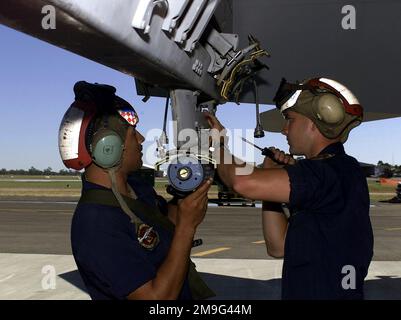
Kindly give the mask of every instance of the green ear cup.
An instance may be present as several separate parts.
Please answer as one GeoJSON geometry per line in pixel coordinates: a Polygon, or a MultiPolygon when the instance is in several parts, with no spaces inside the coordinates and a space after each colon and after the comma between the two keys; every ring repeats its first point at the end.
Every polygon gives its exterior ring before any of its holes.
{"type": "Polygon", "coordinates": [[[99,166],[103,168],[111,168],[117,165],[120,161],[122,156],[123,150],[123,141],[119,135],[115,131],[108,129],[102,129],[94,134],[93,139],[91,146],[92,160],[99,166]]]}
{"type": "Polygon", "coordinates": [[[314,103],[315,114],[318,119],[329,125],[339,124],[342,123],[345,117],[345,112],[344,107],[342,103],[339,98],[332,94],[324,94],[315,98],[314,103]]]}

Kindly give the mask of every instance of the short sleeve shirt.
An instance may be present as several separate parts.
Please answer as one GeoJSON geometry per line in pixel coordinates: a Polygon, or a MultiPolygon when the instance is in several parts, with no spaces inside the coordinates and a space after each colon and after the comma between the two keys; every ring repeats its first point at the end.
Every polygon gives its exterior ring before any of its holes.
{"type": "MultiPolygon", "coordinates": [[[[71,235],[72,250],[78,269],[92,299],[96,300],[125,299],[132,292],[155,277],[158,269],[166,257],[172,241],[172,234],[162,228],[152,225],[159,235],[159,244],[151,251],[144,248],[138,243],[135,228],[127,214],[123,212],[121,208],[97,204],[83,203],[77,206],[72,220],[71,235]]],[[[167,213],[167,204],[162,197],[158,197],[151,186],[137,179],[130,179],[128,182],[137,194],[139,200],[149,205],[158,206],[161,212],[167,213]]],[[[178,299],[192,299],[187,278],[178,299]]],[[[83,180],[83,189],[106,189],[101,186],[83,180]]],[[[146,215],[140,212],[134,212],[146,224],[146,215]]]]}
{"type": "Polygon", "coordinates": [[[285,166],[290,182],[289,208],[291,213],[286,237],[282,284],[282,299],[363,299],[363,282],[373,255],[373,234],[369,214],[370,202],[366,178],[356,159],[345,154],[342,143],[335,143],[326,147],[316,159],[307,159],[298,161],[295,165],[285,166]],[[350,280],[345,277],[355,275],[355,281],[350,280]]]}

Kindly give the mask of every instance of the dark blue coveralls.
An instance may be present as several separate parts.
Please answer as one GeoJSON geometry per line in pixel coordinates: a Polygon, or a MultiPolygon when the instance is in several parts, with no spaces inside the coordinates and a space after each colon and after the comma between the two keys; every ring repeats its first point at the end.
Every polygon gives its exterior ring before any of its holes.
{"type": "Polygon", "coordinates": [[[299,161],[294,165],[286,166],[290,181],[290,189],[289,208],[291,213],[285,242],[285,250],[282,281],[282,299],[364,299],[363,285],[373,254],[373,234],[369,215],[370,201],[366,178],[357,160],[346,154],[342,144],[338,142],[327,146],[316,159],[307,159],[299,161]]]}
{"type": "MultiPolygon", "coordinates": [[[[159,235],[160,240],[158,245],[151,251],[144,248],[138,243],[135,228],[127,214],[123,212],[121,208],[98,204],[88,203],[78,204],[73,217],[71,231],[71,239],[73,255],[80,274],[92,299],[96,300],[125,299],[132,292],[155,277],[158,269],[166,257],[172,240],[172,234],[156,225],[152,225],[159,235]]],[[[151,186],[140,180],[131,178],[128,182],[137,195],[139,200],[151,206],[158,206],[162,213],[167,214],[167,204],[164,199],[157,195],[151,186]]],[[[191,292],[186,278],[178,299],[192,299],[191,292]]],[[[95,189],[110,190],[100,186],[83,180],[83,190],[95,189]]],[[[142,221],[151,225],[146,216],[146,212],[134,212],[142,221]]]]}

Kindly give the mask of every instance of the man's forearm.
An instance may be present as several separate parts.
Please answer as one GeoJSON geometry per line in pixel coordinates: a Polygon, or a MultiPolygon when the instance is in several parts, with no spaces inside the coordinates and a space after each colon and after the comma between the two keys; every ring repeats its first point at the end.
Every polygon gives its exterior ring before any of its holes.
{"type": "MultiPolygon", "coordinates": [[[[224,164],[223,160],[220,161],[217,166],[217,171],[219,176],[224,183],[227,187],[232,188],[234,182],[236,165],[235,167],[234,162],[234,157],[230,154],[231,159],[231,163],[225,164],[224,164]]],[[[220,155],[222,156],[220,159],[224,159],[223,157],[223,153],[221,151],[220,155]]]]}
{"type": "Polygon", "coordinates": [[[280,203],[268,202],[264,201],[262,205],[262,218],[263,232],[267,249],[268,254],[274,257],[278,258],[283,257],[284,253],[284,246],[288,222],[280,203]]]}
{"type": "Polygon", "coordinates": [[[190,251],[192,247],[192,242],[195,231],[185,228],[176,227],[173,239],[169,250],[167,256],[157,271],[155,278],[149,281],[128,295],[126,299],[133,300],[172,300],[178,298],[187,275],[189,262],[190,251]]]}
{"type": "Polygon", "coordinates": [[[177,220],[177,215],[178,207],[176,203],[171,201],[168,204],[168,217],[171,222],[175,225],[177,220]]]}
{"type": "Polygon", "coordinates": [[[217,171],[221,179],[227,187],[232,188],[234,184],[237,173],[237,171],[245,167],[246,163],[239,159],[233,156],[230,152],[227,147],[221,147],[219,151],[219,157],[217,160],[217,171]]]}
{"type": "Polygon", "coordinates": [[[158,270],[156,278],[152,282],[153,289],[158,293],[158,299],[177,299],[181,290],[187,274],[189,263],[190,252],[192,247],[192,243],[195,232],[194,230],[190,230],[178,227],[176,229],[170,249],[166,258],[158,270]]]}

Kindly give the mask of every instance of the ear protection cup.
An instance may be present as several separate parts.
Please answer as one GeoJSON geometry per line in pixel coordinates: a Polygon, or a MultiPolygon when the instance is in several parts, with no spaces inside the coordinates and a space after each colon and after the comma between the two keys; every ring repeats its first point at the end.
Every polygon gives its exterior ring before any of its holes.
{"type": "Polygon", "coordinates": [[[121,160],[123,152],[124,147],[124,143],[119,134],[112,130],[106,128],[98,130],[93,136],[92,143],[91,142],[90,147],[92,158],[94,163],[101,167],[106,169],[111,168],[117,165],[121,160]]]}
{"type": "Polygon", "coordinates": [[[344,107],[342,101],[338,97],[333,94],[326,93],[324,94],[320,94],[314,98],[312,106],[315,117],[326,124],[331,125],[339,124],[343,122],[345,118],[345,112],[344,107]]]}

